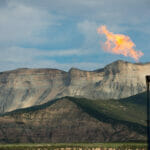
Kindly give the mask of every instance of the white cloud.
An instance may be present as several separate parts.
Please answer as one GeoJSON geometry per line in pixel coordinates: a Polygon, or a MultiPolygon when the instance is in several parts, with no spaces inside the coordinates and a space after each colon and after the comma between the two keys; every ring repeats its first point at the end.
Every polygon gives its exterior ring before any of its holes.
{"type": "Polygon", "coordinates": [[[13,3],[13,1],[10,1],[7,6],[7,7],[0,9],[0,43],[4,45],[11,45],[25,43],[30,43],[28,44],[37,43],[42,43],[46,41],[47,39],[41,36],[40,34],[47,29],[47,28],[55,23],[56,23],[55,17],[50,14],[46,11],[42,10],[37,10],[39,9],[35,8],[21,4],[13,3]]]}
{"type": "MultiPolygon", "coordinates": [[[[4,13],[4,10],[0,13],[1,15],[0,16],[8,17],[10,20],[9,24],[13,23],[12,19],[10,18],[15,18],[13,14],[18,14],[15,16],[21,16],[16,18],[18,18],[18,20],[14,20],[15,25],[11,24],[17,27],[16,23],[17,24],[27,24],[27,27],[33,24],[33,26],[37,32],[37,27],[39,31],[42,29],[47,27],[47,24],[52,24],[50,23],[55,22],[56,16],[53,16],[49,14],[52,12],[56,12],[58,18],[58,14],[64,17],[71,17],[80,18],[80,22],[81,20],[87,20],[90,22],[96,22],[100,25],[101,23],[105,24],[115,31],[118,27],[119,32],[125,31],[126,30],[133,27],[129,26],[131,25],[135,26],[141,25],[141,29],[142,28],[144,27],[146,23],[150,24],[150,11],[149,7],[150,5],[150,1],[148,0],[123,0],[125,1],[117,0],[60,0],[62,1],[58,0],[53,1],[49,0],[20,0],[7,0],[8,2],[8,6],[5,10],[6,13],[4,13]],[[28,16],[27,18],[27,14],[31,14],[28,16]],[[126,26],[122,26],[124,23],[126,26]],[[22,18],[21,20],[19,19],[22,18]]],[[[25,32],[26,33],[30,34],[29,32],[25,32]]],[[[37,39],[37,41],[41,41],[39,40],[37,39]]]]}
{"type": "Polygon", "coordinates": [[[83,46],[90,47],[91,47],[91,44],[93,48],[93,45],[96,45],[98,37],[97,31],[98,25],[97,26],[96,22],[91,22],[87,20],[84,21],[80,22],[77,24],[77,26],[80,32],[84,35],[85,39],[84,43],[85,42],[84,44],[83,42],[83,46]]]}
{"type": "MultiPolygon", "coordinates": [[[[83,63],[79,63],[61,64],[57,62],[50,60],[38,60],[35,58],[40,57],[49,56],[49,57],[78,55],[87,55],[95,53],[100,53],[100,47],[99,42],[101,37],[97,33],[97,27],[103,24],[107,25],[109,30],[115,33],[120,33],[125,32],[130,29],[131,30],[149,33],[150,29],[150,10],[149,8],[150,4],[149,0],[123,0],[125,1],[117,0],[52,0],[6,0],[2,0],[0,3],[0,70],[14,69],[19,67],[48,67],[64,69],[66,70],[73,66],[78,68],[85,69],[93,69],[100,68],[98,63],[87,62],[83,63]],[[59,25],[61,18],[66,18],[65,22],[67,25],[67,21],[77,25],[78,31],[84,35],[84,40],[83,44],[80,48],[76,49],[51,51],[40,50],[35,48],[26,48],[18,47],[22,44],[28,46],[37,47],[37,44],[42,43],[43,45],[46,43],[54,43],[54,41],[59,41],[59,38],[65,38],[65,35],[61,36],[54,36],[54,33],[52,32],[53,35],[43,36],[43,33],[46,33],[47,29],[51,30],[50,26],[59,25]]],[[[68,26],[72,28],[69,24],[68,26]]]]}
{"type": "Polygon", "coordinates": [[[82,50],[70,50],[52,51],[42,51],[34,49],[28,49],[17,47],[12,47],[8,48],[5,48],[3,54],[4,55],[0,55],[0,71],[13,70],[11,69],[22,68],[55,68],[65,70],[71,69],[69,68],[74,67],[81,69],[88,70],[92,70],[100,68],[103,66],[102,64],[90,62],[72,63],[73,62],[67,63],[59,63],[53,60],[49,59],[50,60],[41,59],[37,59],[37,57],[46,56],[62,56],[77,55],[81,55],[83,54],[78,52],[82,50]]]}
{"type": "Polygon", "coordinates": [[[77,63],[79,62],[73,63],[71,62],[67,64],[63,63],[59,63],[53,60],[49,59],[39,59],[39,58],[47,56],[45,57],[67,56],[78,55],[76,56],[84,55],[88,55],[89,53],[90,52],[85,50],[79,49],[61,50],[55,50],[51,51],[47,50],[45,51],[32,48],[11,47],[7,47],[3,48],[3,53],[1,49],[1,53],[4,55],[0,55],[0,71],[2,71],[19,68],[29,68],[47,68],[45,67],[52,68],[56,68],[64,70],[67,70],[71,68],[71,67],[75,67],[81,69],[93,70],[101,67],[102,65],[98,63],[89,62],[85,62],[77,63]]]}
{"type": "Polygon", "coordinates": [[[28,5],[33,7],[37,7],[41,9],[45,9],[49,10],[56,11],[61,14],[67,16],[72,16],[83,17],[87,19],[92,20],[101,21],[113,24],[117,23],[118,24],[123,23],[140,24],[148,21],[149,16],[150,12],[149,5],[150,7],[150,1],[148,0],[57,0],[53,1],[49,0],[38,0],[12,0],[17,2],[18,3],[24,3],[28,5]]]}
{"type": "Polygon", "coordinates": [[[90,71],[102,68],[103,66],[104,68],[104,64],[99,63],[89,62],[73,63],[57,63],[59,62],[48,60],[50,61],[43,60],[45,61],[35,61],[23,63],[23,62],[18,64],[18,63],[13,62],[9,61],[11,62],[6,62],[0,61],[0,72],[8,71],[9,70],[13,70],[19,68],[51,68],[58,69],[62,70],[67,71],[71,68],[73,67],[74,68],[78,68],[78,69],[90,71]]]}
{"type": "Polygon", "coordinates": [[[60,50],[41,50],[33,48],[29,48],[15,47],[4,47],[6,48],[1,48],[0,53],[1,51],[2,55],[0,55],[0,60],[3,61],[1,60],[18,62],[25,60],[26,61],[31,61],[32,59],[40,56],[41,57],[45,56],[47,57],[64,56],[69,56],[74,55],[78,56],[85,55],[89,54],[89,52],[85,50],[80,49],[76,49],[60,50]]]}

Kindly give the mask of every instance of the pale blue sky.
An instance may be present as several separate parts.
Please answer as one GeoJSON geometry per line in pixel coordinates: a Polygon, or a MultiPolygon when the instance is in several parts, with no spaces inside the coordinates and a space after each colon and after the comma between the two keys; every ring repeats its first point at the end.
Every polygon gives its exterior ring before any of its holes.
{"type": "Polygon", "coordinates": [[[128,35],[136,45],[136,50],[141,50],[145,55],[141,57],[140,62],[146,62],[150,61],[150,0],[0,0],[0,71],[2,71],[24,67],[27,68],[58,68],[66,71],[72,67],[74,67],[86,70],[94,70],[100,68],[113,61],[120,59],[127,61],[134,62],[132,58],[125,57],[121,55],[116,55],[104,52],[100,46],[100,41],[104,41],[105,37],[97,34],[97,26],[106,25],[109,30],[115,33],[128,35]]]}

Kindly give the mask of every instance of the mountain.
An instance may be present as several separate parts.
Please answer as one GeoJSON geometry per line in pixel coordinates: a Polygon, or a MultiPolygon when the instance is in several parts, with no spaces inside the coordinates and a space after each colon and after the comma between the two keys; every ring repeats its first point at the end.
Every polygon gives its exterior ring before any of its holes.
{"type": "Polygon", "coordinates": [[[120,142],[124,141],[128,142],[139,141],[146,141],[146,130],[145,123],[140,121],[144,119],[142,115],[143,114],[139,115],[141,112],[137,110],[141,107],[136,104],[131,105],[133,106],[128,107],[128,101],[126,104],[126,100],[122,101],[110,100],[112,101],[95,100],[95,101],[83,98],[64,97],[54,100],[48,102],[44,104],[27,108],[21,109],[6,113],[0,116],[0,143],[37,143],[60,142],[120,142]],[[117,111],[121,112],[118,115],[117,111]],[[133,119],[137,117],[137,119],[133,119]]]}
{"type": "Polygon", "coordinates": [[[150,63],[144,64],[135,64],[119,60],[112,63],[101,69],[93,71],[85,71],[74,68],[72,68],[67,72],[55,69],[26,69],[26,68],[3,72],[0,73],[0,113],[11,111],[19,108],[23,108],[41,104],[47,102],[56,98],[60,98],[65,96],[82,97],[93,99],[117,99],[124,98],[138,94],[144,92],[146,89],[145,79],[145,75],[150,74],[150,63]]]}

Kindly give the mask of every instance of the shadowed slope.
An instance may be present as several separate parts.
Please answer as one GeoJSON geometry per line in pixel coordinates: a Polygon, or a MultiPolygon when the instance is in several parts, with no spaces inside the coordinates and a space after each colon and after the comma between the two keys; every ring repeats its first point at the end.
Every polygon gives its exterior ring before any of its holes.
{"type": "Polygon", "coordinates": [[[55,100],[39,106],[31,107],[26,109],[22,109],[1,115],[0,120],[0,142],[60,142],[95,142],[132,141],[141,141],[145,140],[145,127],[136,123],[120,120],[114,118],[106,114],[102,111],[95,109],[89,104],[93,101],[79,99],[68,97],[63,97],[65,98],[55,100]],[[88,101],[89,103],[83,103],[88,101]]]}

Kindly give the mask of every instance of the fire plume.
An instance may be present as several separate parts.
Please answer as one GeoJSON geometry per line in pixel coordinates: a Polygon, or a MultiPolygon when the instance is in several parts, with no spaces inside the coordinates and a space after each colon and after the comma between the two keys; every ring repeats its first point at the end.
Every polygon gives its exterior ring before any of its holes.
{"type": "Polygon", "coordinates": [[[115,34],[107,30],[106,26],[102,25],[104,26],[99,27],[97,31],[98,31],[99,34],[104,34],[106,35],[106,39],[107,39],[103,46],[103,48],[105,51],[117,54],[122,54],[122,55],[131,57],[136,61],[138,62],[140,57],[144,54],[140,51],[137,51],[134,49],[135,45],[130,38],[131,37],[121,34],[115,34]]]}

